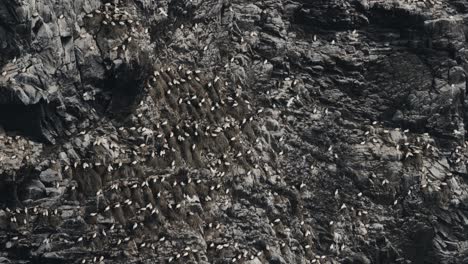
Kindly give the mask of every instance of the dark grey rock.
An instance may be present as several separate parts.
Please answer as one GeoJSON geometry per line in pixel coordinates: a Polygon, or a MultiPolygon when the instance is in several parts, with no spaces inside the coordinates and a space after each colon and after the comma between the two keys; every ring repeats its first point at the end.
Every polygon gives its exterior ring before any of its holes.
{"type": "Polygon", "coordinates": [[[41,181],[37,180],[32,180],[31,183],[26,186],[24,190],[25,192],[24,200],[26,200],[30,199],[35,200],[45,197],[46,193],[46,188],[44,184],[41,181]]]}
{"type": "Polygon", "coordinates": [[[346,0],[312,1],[296,0],[286,1],[154,1],[41,0],[35,1],[0,1],[0,195],[0,240],[6,261],[53,263],[83,262],[148,263],[302,263],[433,263],[466,263],[468,214],[465,209],[468,199],[466,159],[466,73],[468,69],[466,4],[461,1],[356,1],[346,0]]]}
{"type": "Polygon", "coordinates": [[[39,176],[39,178],[44,184],[51,185],[56,182],[58,182],[62,180],[62,176],[61,172],[52,169],[48,169],[46,170],[41,172],[39,176]]]}

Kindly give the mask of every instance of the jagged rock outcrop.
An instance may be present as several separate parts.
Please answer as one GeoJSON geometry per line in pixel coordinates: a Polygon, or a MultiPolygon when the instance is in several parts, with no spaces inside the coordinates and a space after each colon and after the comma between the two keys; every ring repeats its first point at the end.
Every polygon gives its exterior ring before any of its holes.
{"type": "Polygon", "coordinates": [[[290,0],[248,1],[180,0],[150,1],[44,0],[28,1],[6,0],[0,2],[0,253],[1,263],[169,263],[468,263],[468,199],[465,132],[468,10],[464,1],[433,0],[421,1],[340,0],[322,1],[290,0]]]}

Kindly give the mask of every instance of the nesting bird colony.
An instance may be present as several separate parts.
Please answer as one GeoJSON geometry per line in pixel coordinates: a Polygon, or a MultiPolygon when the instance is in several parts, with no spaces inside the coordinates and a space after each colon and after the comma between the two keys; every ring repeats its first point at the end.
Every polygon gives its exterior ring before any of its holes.
{"type": "Polygon", "coordinates": [[[0,61],[0,261],[15,263],[251,263],[463,263],[468,242],[468,190],[466,180],[465,101],[465,46],[463,4],[444,1],[358,1],[332,0],[311,4],[306,1],[175,1],[65,0],[60,3],[50,0],[39,0],[34,3],[0,3],[0,61]]]}

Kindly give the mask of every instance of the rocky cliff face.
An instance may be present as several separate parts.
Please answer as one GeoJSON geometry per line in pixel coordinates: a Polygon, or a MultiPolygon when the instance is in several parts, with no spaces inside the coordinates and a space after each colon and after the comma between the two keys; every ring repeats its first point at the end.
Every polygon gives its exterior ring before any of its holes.
{"type": "Polygon", "coordinates": [[[465,129],[467,120],[466,75],[468,68],[468,4],[461,0],[354,0],[309,1],[305,0],[230,1],[224,0],[102,0],[1,0],[0,11],[0,263],[352,263],[468,263],[468,200],[465,129]]]}

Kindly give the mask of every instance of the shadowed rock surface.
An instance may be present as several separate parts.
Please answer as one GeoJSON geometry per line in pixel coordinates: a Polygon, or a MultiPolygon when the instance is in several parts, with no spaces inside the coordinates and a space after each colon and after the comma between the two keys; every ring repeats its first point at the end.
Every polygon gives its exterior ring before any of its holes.
{"type": "Polygon", "coordinates": [[[468,67],[468,4],[461,0],[392,1],[374,0],[273,0],[257,1],[235,0],[131,0],[127,1],[73,0],[1,0],[0,11],[0,263],[346,263],[351,264],[468,263],[468,187],[466,128],[467,115],[466,74],[468,67]]]}

